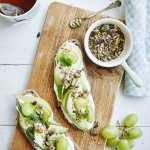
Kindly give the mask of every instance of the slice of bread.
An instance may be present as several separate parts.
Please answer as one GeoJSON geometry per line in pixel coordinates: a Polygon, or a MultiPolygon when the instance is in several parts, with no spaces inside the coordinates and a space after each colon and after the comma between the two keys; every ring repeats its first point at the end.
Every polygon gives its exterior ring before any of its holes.
{"type": "MultiPolygon", "coordinates": [[[[24,91],[23,93],[19,95],[18,93],[16,96],[17,102],[17,104],[19,100],[24,100],[25,103],[25,99],[24,98],[32,97],[32,100],[31,101],[29,100],[32,104],[35,99],[38,105],[39,100],[42,105],[43,103],[43,107],[44,105],[48,105],[51,106],[46,101],[40,98],[40,96],[36,93],[37,92],[31,89],[28,90],[24,91]]],[[[34,148],[37,149],[40,147],[36,145],[38,144],[34,142],[36,141],[35,140],[31,140],[27,134],[26,130],[24,130],[20,124],[19,119],[23,114],[21,113],[18,107],[18,104],[16,107],[18,111],[18,121],[22,131],[23,131],[26,136],[31,143],[34,148]]],[[[61,134],[66,137],[69,142],[70,145],[70,141],[73,146],[74,150],[79,150],[78,146],[75,144],[74,143],[69,134],[67,133],[63,133],[65,134],[61,134]]],[[[55,119],[54,120],[53,115],[52,113],[51,122],[52,120],[55,121],[57,123],[55,119]]],[[[71,149],[73,148],[69,149],[69,150],[73,150],[71,149]]],[[[49,107],[50,109],[52,108],[50,107],[49,107]]],[[[52,148],[54,148],[53,146],[52,148]]],[[[46,148],[45,150],[47,150],[46,148]]],[[[60,125],[61,127],[61,124],[60,125]]]]}
{"type": "MultiPolygon", "coordinates": [[[[78,88],[76,88],[82,91],[79,92],[86,94],[88,93],[88,96],[87,96],[90,102],[89,101],[88,108],[90,104],[90,112],[92,109],[92,113],[95,114],[95,107],[93,98],[91,94],[91,89],[86,73],[86,68],[83,59],[81,50],[81,46],[78,40],[74,39],[71,39],[62,44],[62,45],[58,50],[56,54],[55,60],[54,73],[54,91],[55,91],[59,106],[60,106],[65,117],[68,121],[69,123],[73,125],[73,126],[85,131],[89,130],[93,128],[95,119],[95,115],[92,115],[92,121],[89,123],[88,124],[86,120],[86,126],[88,126],[84,128],[84,122],[83,120],[78,120],[82,122],[83,121],[83,124],[81,125],[77,123],[73,120],[71,115],[67,112],[70,112],[65,108],[66,104],[63,103],[65,96],[65,95],[68,91],[72,89],[74,85],[70,84],[66,87],[65,83],[67,79],[68,75],[66,78],[65,75],[68,72],[72,72],[74,73],[70,73],[70,77],[69,77],[71,81],[69,82],[76,82],[76,77],[74,77],[76,72],[81,72],[81,78],[79,77],[80,83],[80,81],[85,83],[74,84],[80,87],[78,88]],[[84,84],[86,91],[79,89],[81,86],[82,88],[84,84]],[[63,54],[65,54],[64,58],[61,58],[63,54]],[[68,55],[72,55],[70,59],[68,55]],[[61,61],[63,61],[64,59],[65,63],[61,61]],[[75,58],[77,55],[77,59],[75,58]],[[75,63],[73,62],[76,61],[75,63]],[[66,62],[66,66],[65,64],[66,62]]],[[[68,107],[68,108],[73,106],[75,104],[73,104],[68,107]]],[[[72,113],[74,116],[72,117],[76,116],[72,113]]],[[[84,116],[87,115],[86,113],[84,116]]],[[[79,97],[78,95],[77,99],[79,97]]],[[[72,100],[73,101],[76,99],[72,100]]]]}

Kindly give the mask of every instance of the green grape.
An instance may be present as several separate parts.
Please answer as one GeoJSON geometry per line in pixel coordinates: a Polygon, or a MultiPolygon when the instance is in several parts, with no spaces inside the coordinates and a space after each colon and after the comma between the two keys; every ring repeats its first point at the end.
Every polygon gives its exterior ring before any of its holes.
{"type": "Polygon", "coordinates": [[[134,140],[128,140],[129,146],[130,148],[134,148],[134,140]]]}
{"type": "Polygon", "coordinates": [[[127,140],[121,140],[118,142],[118,146],[119,150],[129,150],[130,149],[129,144],[127,140]]]}
{"type": "Polygon", "coordinates": [[[119,139],[119,137],[117,136],[113,138],[107,140],[107,146],[112,147],[117,146],[119,139]]]}
{"type": "Polygon", "coordinates": [[[132,128],[129,130],[128,131],[126,138],[129,139],[136,139],[142,136],[143,132],[142,129],[138,128],[132,128]]]}
{"type": "Polygon", "coordinates": [[[135,114],[131,114],[127,116],[124,121],[124,126],[128,127],[128,128],[132,127],[136,124],[138,120],[138,116],[135,114]]]}
{"type": "Polygon", "coordinates": [[[62,136],[58,137],[58,142],[56,144],[56,150],[67,150],[69,146],[68,140],[64,137],[61,135],[62,136]]]}
{"type": "Polygon", "coordinates": [[[80,109],[81,108],[83,108],[87,106],[89,102],[89,99],[87,99],[82,97],[78,97],[74,102],[75,106],[80,109]]]}
{"type": "Polygon", "coordinates": [[[104,128],[102,132],[102,136],[107,139],[113,138],[113,137],[117,136],[118,132],[118,129],[116,127],[112,126],[107,126],[109,127],[104,128]]]}

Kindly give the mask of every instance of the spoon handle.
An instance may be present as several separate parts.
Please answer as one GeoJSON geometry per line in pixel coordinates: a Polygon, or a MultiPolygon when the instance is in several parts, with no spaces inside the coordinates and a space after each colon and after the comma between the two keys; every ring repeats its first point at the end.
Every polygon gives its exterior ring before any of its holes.
{"type": "Polygon", "coordinates": [[[87,17],[85,17],[85,19],[89,19],[103,12],[111,9],[116,8],[121,6],[121,1],[120,0],[116,0],[116,1],[110,4],[105,8],[96,12],[92,14],[87,17]]]}
{"type": "Polygon", "coordinates": [[[128,74],[134,83],[139,87],[143,86],[143,82],[141,78],[130,68],[126,62],[126,61],[121,64],[121,65],[125,70],[128,74]]]}

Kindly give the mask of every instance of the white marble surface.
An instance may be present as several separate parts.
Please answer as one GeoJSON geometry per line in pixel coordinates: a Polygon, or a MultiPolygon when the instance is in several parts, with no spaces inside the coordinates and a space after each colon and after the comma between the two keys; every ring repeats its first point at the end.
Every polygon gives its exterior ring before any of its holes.
{"type": "MultiPolygon", "coordinates": [[[[39,39],[36,36],[38,32],[42,30],[42,28],[45,18],[47,9],[49,5],[52,1],[50,0],[41,0],[41,8],[37,15],[29,22],[25,24],[18,26],[12,26],[2,19],[0,17],[0,103],[1,101],[0,110],[0,150],[8,150],[11,142],[11,140],[16,123],[15,116],[16,118],[15,101],[12,95],[15,93],[23,91],[25,89],[31,69],[39,39]]],[[[116,124],[117,119],[121,120],[130,113],[137,113],[139,116],[139,121],[138,125],[142,127],[144,133],[142,138],[141,138],[136,141],[136,145],[135,150],[150,150],[150,141],[149,143],[150,135],[150,117],[149,113],[150,105],[150,98],[141,98],[139,99],[131,97],[124,96],[122,88],[120,88],[117,96],[112,119],[112,124],[116,124]]],[[[106,6],[106,5],[113,0],[58,0],[61,2],[77,6],[95,11],[100,9],[106,6]]],[[[118,18],[124,18],[124,6],[115,10],[109,11],[105,13],[118,18]]]]}

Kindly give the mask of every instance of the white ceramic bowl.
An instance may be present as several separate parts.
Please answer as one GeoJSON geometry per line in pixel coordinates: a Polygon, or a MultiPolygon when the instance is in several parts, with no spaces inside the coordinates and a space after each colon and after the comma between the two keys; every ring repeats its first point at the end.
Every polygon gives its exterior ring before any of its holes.
{"type": "Polygon", "coordinates": [[[131,32],[129,30],[126,25],[122,23],[122,22],[115,19],[107,18],[105,18],[97,21],[90,26],[87,31],[85,37],[84,41],[84,45],[86,53],[91,61],[92,61],[96,64],[103,67],[114,67],[120,65],[122,65],[125,70],[127,71],[131,78],[137,86],[142,86],[143,84],[142,80],[135,74],[131,68],[127,65],[126,60],[129,56],[131,53],[133,44],[133,40],[131,32]],[[103,24],[113,24],[119,27],[123,33],[125,37],[125,43],[124,48],[122,52],[119,57],[113,60],[106,62],[102,62],[104,61],[99,60],[94,56],[89,48],[89,38],[91,33],[94,29],[103,24]]]}
{"type": "Polygon", "coordinates": [[[12,23],[20,24],[18,23],[26,21],[30,19],[34,16],[36,15],[40,8],[40,0],[36,0],[36,1],[32,8],[23,14],[18,16],[7,16],[1,13],[0,12],[0,17],[1,17],[6,20],[12,23]]]}
{"type": "Polygon", "coordinates": [[[100,66],[107,67],[113,67],[119,65],[126,60],[129,56],[132,50],[133,41],[132,36],[129,30],[122,22],[115,19],[107,18],[106,19],[102,19],[97,21],[89,27],[86,33],[84,42],[85,50],[89,58],[96,64],[100,66]],[[113,60],[106,62],[101,61],[99,60],[94,56],[89,48],[88,43],[89,45],[89,38],[92,31],[97,27],[103,24],[113,24],[119,27],[123,33],[125,37],[125,42],[124,49],[120,56],[117,58],[113,60]]]}

